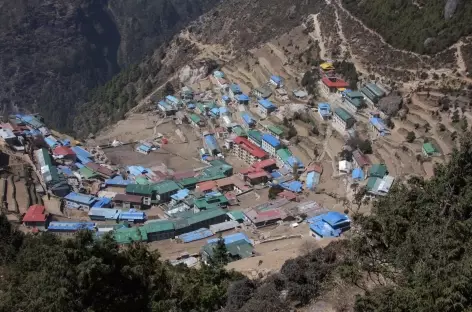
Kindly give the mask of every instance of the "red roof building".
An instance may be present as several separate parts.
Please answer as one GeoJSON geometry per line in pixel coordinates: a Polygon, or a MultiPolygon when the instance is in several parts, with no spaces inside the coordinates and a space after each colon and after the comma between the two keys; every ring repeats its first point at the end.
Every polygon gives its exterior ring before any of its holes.
{"type": "Polygon", "coordinates": [[[23,217],[23,223],[28,226],[45,226],[46,224],[47,217],[45,207],[40,205],[31,205],[28,210],[23,217]]]}
{"type": "Polygon", "coordinates": [[[180,180],[186,178],[195,177],[196,173],[192,170],[189,171],[183,171],[174,173],[173,176],[174,180],[180,180]]]}
{"type": "Polygon", "coordinates": [[[358,149],[357,149],[352,152],[352,156],[355,167],[359,168],[363,168],[371,165],[369,158],[365,155],[358,149]]]}
{"type": "Polygon", "coordinates": [[[196,190],[200,191],[201,192],[210,192],[217,189],[217,185],[215,181],[203,181],[205,182],[201,182],[196,185],[196,190]]]}
{"type": "Polygon", "coordinates": [[[235,191],[238,193],[242,193],[247,191],[251,189],[251,188],[242,181],[235,176],[225,178],[221,179],[215,181],[218,188],[222,190],[223,191],[235,191]]]}
{"type": "Polygon", "coordinates": [[[92,162],[89,162],[85,164],[86,167],[95,172],[96,172],[105,177],[110,178],[116,175],[114,171],[106,167],[92,162]]]}
{"type": "Polygon", "coordinates": [[[295,193],[288,190],[285,190],[280,193],[276,195],[280,197],[292,201],[297,201],[297,195],[295,193]]]}
{"type": "Polygon", "coordinates": [[[287,216],[285,213],[278,209],[274,209],[265,211],[259,213],[256,209],[249,210],[251,211],[245,212],[245,213],[248,218],[256,227],[260,227],[270,225],[276,223],[277,221],[285,219],[287,216]]]}
{"type": "Polygon", "coordinates": [[[306,172],[312,172],[312,171],[316,172],[320,174],[322,174],[323,170],[323,167],[321,165],[315,164],[310,165],[307,169],[306,172]]]}
{"type": "Polygon", "coordinates": [[[253,164],[254,162],[266,159],[268,156],[266,152],[262,149],[251,142],[247,139],[239,136],[234,139],[233,150],[233,154],[242,159],[248,163],[253,164]]]}
{"type": "Polygon", "coordinates": [[[326,76],[322,78],[322,87],[326,93],[332,93],[337,92],[339,88],[340,89],[349,87],[349,84],[345,81],[339,78],[333,77],[326,77],[326,76]]]}
{"type": "Polygon", "coordinates": [[[61,156],[68,159],[74,160],[76,159],[76,155],[74,151],[69,147],[63,146],[57,146],[53,151],[53,155],[57,156],[61,156]]]}

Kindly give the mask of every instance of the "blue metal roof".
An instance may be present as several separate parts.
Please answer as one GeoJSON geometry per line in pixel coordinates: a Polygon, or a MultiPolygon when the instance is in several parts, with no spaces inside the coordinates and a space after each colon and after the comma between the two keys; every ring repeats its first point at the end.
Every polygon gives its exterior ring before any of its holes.
{"type": "Polygon", "coordinates": [[[293,168],[294,164],[297,163],[299,168],[300,169],[304,168],[304,166],[300,159],[295,156],[290,156],[286,161],[289,166],[293,168]]]}
{"type": "Polygon", "coordinates": [[[269,134],[263,134],[262,136],[262,140],[267,142],[270,145],[274,147],[278,147],[281,144],[279,140],[273,136],[269,134]]]}
{"type": "Polygon", "coordinates": [[[78,146],[73,146],[75,147],[71,147],[72,151],[78,156],[80,156],[84,158],[92,158],[92,156],[89,152],[82,148],[78,146]]]}
{"type": "Polygon", "coordinates": [[[213,75],[218,78],[224,78],[224,73],[221,71],[216,70],[216,71],[213,72],[213,75]]]}
{"type": "Polygon", "coordinates": [[[363,171],[359,168],[355,168],[352,172],[352,178],[358,180],[362,180],[364,179],[364,175],[363,171]]]}
{"type": "Polygon", "coordinates": [[[125,186],[131,184],[132,182],[131,180],[127,180],[123,179],[123,177],[118,175],[112,179],[106,179],[105,181],[105,185],[109,185],[114,186],[112,185],[119,186],[125,186]]]}
{"type": "Polygon", "coordinates": [[[343,224],[350,223],[350,220],[348,216],[344,214],[335,211],[331,211],[327,213],[323,215],[322,214],[322,219],[331,226],[331,227],[336,228],[343,224]]]}
{"type": "Polygon", "coordinates": [[[95,223],[91,222],[63,222],[54,221],[50,222],[48,227],[48,231],[76,231],[84,229],[93,230],[94,230],[95,226],[95,223]]]}
{"type": "Polygon", "coordinates": [[[282,82],[283,80],[280,76],[274,75],[273,74],[270,78],[270,79],[278,84],[282,82]]]}
{"type": "Polygon", "coordinates": [[[307,188],[311,189],[312,190],[319,183],[320,175],[318,172],[312,171],[307,174],[306,183],[307,188]]]}
{"type": "Polygon", "coordinates": [[[259,98],[258,102],[261,106],[262,105],[264,108],[269,109],[277,107],[270,101],[266,99],[260,99],[259,98]]]}
{"type": "Polygon", "coordinates": [[[220,110],[216,107],[215,107],[210,110],[212,114],[217,115],[221,114],[220,113],[220,110]]]}
{"type": "Polygon", "coordinates": [[[67,195],[63,198],[66,200],[90,206],[98,199],[93,196],[84,194],[83,194],[72,192],[67,195]]]}
{"type": "Polygon", "coordinates": [[[330,225],[325,222],[321,220],[319,220],[315,222],[310,224],[310,229],[318,235],[323,238],[326,237],[339,237],[341,233],[341,230],[337,230],[333,229],[330,225]]]}
{"type": "Polygon", "coordinates": [[[228,109],[225,107],[219,107],[219,111],[220,115],[223,114],[228,113],[228,109]]]}
{"type": "Polygon", "coordinates": [[[131,209],[131,210],[120,213],[120,220],[126,220],[130,221],[139,220],[145,220],[147,217],[145,213],[143,212],[137,211],[133,209],[131,209]]]}
{"type": "Polygon", "coordinates": [[[98,201],[93,204],[92,208],[104,208],[110,205],[111,201],[111,199],[109,198],[98,198],[98,201]]]}
{"type": "Polygon", "coordinates": [[[239,85],[238,84],[234,84],[234,83],[230,85],[230,88],[233,93],[240,93],[241,91],[241,89],[239,85]]]}
{"type": "Polygon", "coordinates": [[[249,101],[249,97],[247,95],[243,94],[238,94],[237,96],[236,94],[236,99],[239,101],[249,101]]]}
{"type": "Polygon", "coordinates": [[[46,137],[45,140],[46,144],[48,144],[48,146],[52,148],[59,145],[59,144],[56,139],[50,136],[48,137],[46,137]]]}
{"type": "Polygon", "coordinates": [[[186,243],[203,239],[215,235],[209,229],[205,228],[201,228],[201,229],[183,234],[182,234],[178,237],[185,243],[186,243]]]}
{"type": "Polygon", "coordinates": [[[143,151],[146,152],[150,152],[152,148],[149,146],[142,144],[138,147],[138,148],[143,151]]]}
{"type": "Polygon", "coordinates": [[[280,186],[284,188],[293,192],[298,193],[302,191],[302,183],[299,181],[293,181],[289,182],[284,182],[280,183],[280,186]]]}
{"type": "Polygon", "coordinates": [[[382,132],[386,130],[388,130],[387,129],[385,125],[382,120],[382,119],[375,117],[373,117],[369,119],[369,120],[372,125],[378,129],[378,131],[382,132]]]}
{"type": "Polygon", "coordinates": [[[91,208],[88,214],[89,218],[103,218],[109,220],[117,220],[121,214],[121,210],[117,209],[105,208],[91,208]]]}
{"type": "Polygon", "coordinates": [[[176,104],[180,102],[180,100],[175,97],[171,95],[167,95],[166,97],[166,101],[167,100],[171,102],[176,104]]]}
{"type": "Polygon", "coordinates": [[[270,173],[272,177],[273,178],[275,179],[281,177],[282,175],[281,173],[277,171],[272,171],[274,172],[270,173]]]}
{"type": "Polygon", "coordinates": [[[213,151],[214,150],[220,151],[219,150],[218,144],[216,140],[216,139],[213,135],[209,134],[204,137],[205,141],[206,144],[209,149],[213,151]]]}
{"type": "Polygon", "coordinates": [[[69,176],[74,176],[72,171],[69,167],[65,166],[60,166],[62,165],[58,166],[58,170],[64,174],[64,175],[69,176]]]}
{"type": "Polygon", "coordinates": [[[92,161],[90,159],[79,154],[76,155],[78,160],[83,164],[86,164],[92,161]]]}
{"type": "Polygon", "coordinates": [[[223,101],[227,102],[228,101],[231,99],[226,95],[223,95],[222,97],[223,101]]]}
{"type": "Polygon", "coordinates": [[[195,104],[191,103],[190,103],[186,106],[190,109],[193,109],[197,106],[195,104]]]}
{"type": "Polygon", "coordinates": [[[76,161],[75,166],[80,169],[84,167],[84,165],[78,162],[77,163],[76,161]]]}
{"type": "MultiPolygon", "coordinates": [[[[224,240],[225,245],[230,244],[237,241],[241,240],[245,240],[250,244],[252,245],[252,243],[248,236],[244,233],[237,233],[228,235],[222,237],[224,240]]],[[[207,240],[207,243],[212,243],[217,242],[219,238],[213,238],[215,239],[211,239],[207,240]]]]}
{"type": "Polygon", "coordinates": [[[191,190],[185,189],[181,189],[175,194],[171,196],[172,199],[177,200],[182,200],[184,199],[189,195],[190,191],[191,190]]]}
{"type": "Polygon", "coordinates": [[[170,105],[166,102],[162,100],[160,101],[159,101],[158,105],[162,107],[165,110],[172,110],[172,106],[170,105]]]}
{"type": "Polygon", "coordinates": [[[248,114],[244,113],[242,116],[242,117],[246,124],[247,122],[248,126],[249,124],[253,124],[254,122],[254,121],[248,114]]]}

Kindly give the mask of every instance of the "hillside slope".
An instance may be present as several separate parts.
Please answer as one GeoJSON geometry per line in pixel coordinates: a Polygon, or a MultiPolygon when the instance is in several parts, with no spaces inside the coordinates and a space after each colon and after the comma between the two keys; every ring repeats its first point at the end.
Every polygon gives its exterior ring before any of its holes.
{"type": "Polygon", "coordinates": [[[142,60],[143,56],[151,52],[158,46],[177,32],[190,21],[215,5],[219,0],[200,0],[196,1],[180,0],[139,1],[133,0],[118,1],[96,0],[72,0],[62,1],[54,0],[40,1],[36,0],[18,1],[8,0],[0,4],[0,84],[1,103],[9,110],[17,107],[39,112],[44,115],[48,123],[59,129],[70,131],[77,104],[84,102],[88,90],[107,81],[125,67],[142,60]]]}

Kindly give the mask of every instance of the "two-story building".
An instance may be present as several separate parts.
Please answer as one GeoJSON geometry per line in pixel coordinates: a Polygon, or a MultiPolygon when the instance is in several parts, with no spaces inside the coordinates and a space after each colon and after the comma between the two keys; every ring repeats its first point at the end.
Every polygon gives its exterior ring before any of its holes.
{"type": "Polygon", "coordinates": [[[336,108],[334,111],[333,120],[333,124],[338,125],[342,130],[346,130],[352,127],[356,121],[353,116],[344,109],[342,108],[336,108]]]}
{"type": "Polygon", "coordinates": [[[357,91],[352,91],[345,94],[342,99],[343,103],[345,104],[348,110],[354,113],[355,113],[363,108],[365,104],[364,103],[364,97],[362,93],[357,91]]]}
{"type": "Polygon", "coordinates": [[[262,149],[268,153],[272,156],[275,156],[278,149],[282,147],[281,143],[278,139],[273,136],[269,134],[264,134],[262,137],[262,146],[261,144],[262,149]]]}
{"type": "Polygon", "coordinates": [[[259,113],[261,117],[265,118],[271,113],[276,110],[276,106],[270,101],[266,99],[259,99],[258,102],[259,113]]]}
{"type": "Polygon", "coordinates": [[[335,77],[328,77],[324,76],[321,81],[321,90],[326,94],[339,92],[339,89],[347,88],[349,85],[347,82],[342,79],[335,77]]]}

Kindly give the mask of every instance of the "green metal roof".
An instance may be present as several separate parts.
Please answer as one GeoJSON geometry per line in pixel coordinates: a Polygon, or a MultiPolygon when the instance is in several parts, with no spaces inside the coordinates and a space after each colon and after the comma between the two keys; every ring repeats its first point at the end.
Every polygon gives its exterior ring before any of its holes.
{"type": "Polygon", "coordinates": [[[227,214],[225,213],[227,212],[220,208],[215,208],[217,209],[213,209],[200,212],[196,213],[192,216],[186,219],[186,220],[188,224],[189,225],[201,222],[207,220],[215,218],[227,214]]]}
{"type": "Polygon", "coordinates": [[[358,98],[346,98],[348,102],[355,106],[357,108],[361,108],[362,104],[363,104],[363,100],[362,100],[358,98]]]}
{"type": "Polygon", "coordinates": [[[370,177],[374,177],[383,178],[386,174],[388,170],[385,164],[373,164],[369,171],[369,175],[370,177]]]}
{"type": "Polygon", "coordinates": [[[83,167],[78,170],[79,174],[85,178],[86,179],[90,179],[99,176],[99,174],[86,167],[83,167]]]}
{"type": "Polygon", "coordinates": [[[50,155],[47,149],[43,148],[40,149],[40,150],[44,160],[46,166],[47,165],[52,166],[51,156],[50,155]]]}
{"type": "Polygon", "coordinates": [[[239,125],[232,127],[232,130],[236,135],[241,136],[247,136],[247,135],[243,128],[239,125]]]}
{"type": "Polygon", "coordinates": [[[354,91],[347,93],[346,96],[347,97],[352,99],[359,98],[363,99],[364,97],[362,93],[358,91],[354,91]]]}
{"type": "Polygon", "coordinates": [[[254,130],[249,130],[247,133],[249,138],[253,138],[252,139],[260,144],[262,144],[262,133],[260,131],[254,130]]]}
{"type": "Polygon", "coordinates": [[[431,155],[438,152],[438,151],[432,143],[428,142],[429,143],[424,143],[423,146],[423,150],[429,155],[431,155]]]}
{"type": "Polygon", "coordinates": [[[228,212],[228,215],[231,215],[234,220],[240,221],[244,221],[245,217],[245,215],[242,211],[236,210],[237,211],[232,211],[228,212]]]}
{"type": "Polygon", "coordinates": [[[353,116],[344,109],[342,108],[336,108],[334,111],[334,113],[338,116],[345,122],[350,121],[348,120],[353,119],[353,116]]]}
{"type": "Polygon", "coordinates": [[[146,231],[141,227],[133,227],[129,228],[121,228],[114,231],[113,236],[115,240],[118,244],[126,244],[134,242],[147,241],[148,237],[146,231]]]}
{"type": "Polygon", "coordinates": [[[132,184],[130,184],[126,186],[126,193],[131,194],[149,196],[151,196],[155,190],[153,189],[153,185],[150,184],[146,185],[132,184]]]}
{"type": "Polygon", "coordinates": [[[282,148],[278,150],[277,149],[276,153],[278,157],[280,157],[283,162],[287,161],[288,159],[288,158],[292,156],[292,154],[289,149],[285,148],[282,148]]]}
{"type": "Polygon", "coordinates": [[[198,115],[194,114],[190,114],[189,118],[195,123],[200,123],[201,121],[201,119],[198,115]]]}
{"type": "Polygon", "coordinates": [[[228,200],[225,196],[221,194],[221,195],[210,197],[204,197],[196,199],[195,199],[194,203],[195,207],[196,207],[201,210],[209,210],[213,208],[217,208],[221,206],[222,205],[228,204],[228,200]]]}
{"type": "Polygon", "coordinates": [[[211,167],[205,168],[202,172],[197,178],[199,183],[200,182],[212,180],[216,180],[219,179],[224,178],[232,174],[233,170],[233,167],[226,162],[218,159],[219,160],[214,160],[210,162],[211,167]]]}
{"type": "Polygon", "coordinates": [[[189,178],[184,178],[176,182],[183,188],[187,188],[189,186],[196,185],[194,184],[198,183],[198,179],[194,177],[187,177],[189,178]]]}
{"type": "Polygon", "coordinates": [[[181,188],[180,187],[175,181],[171,180],[164,180],[164,181],[157,183],[153,185],[153,189],[155,190],[157,194],[162,195],[160,194],[165,194],[170,192],[177,191],[181,188]]]}
{"type": "Polygon", "coordinates": [[[372,191],[378,179],[381,179],[377,177],[370,177],[368,180],[366,187],[368,191],[372,191]]]}
{"type": "Polygon", "coordinates": [[[254,249],[254,247],[244,239],[240,239],[242,240],[235,241],[226,245],[226,248],[229,254],[233,256],[237,256],[242,259],[246,258],[251,257],[254,249]]]}
{"type": "Polygon", "coordinates": [[[274,125],[270,125],[266,128],[271,132],[274,133],[274,134],[279,136],[283,134],[285,132],[282,129],[274,125]]]}
{"type": "Polygon", "coordinates": [[[146,232],[147,233],[153,233],[169,231],[174,230],[175,226],[173,221],[167,220],[156,220],[158,221],[153,221],[147,223],[140,228],[143,228],[146,232]]]}
{"type": "Polygon", "coordinates": [[[135,181],[137,184],[144,185],[151,184],[151,182],[146,178],[142,176],[140,176],[136,178],[135,181]]]}

